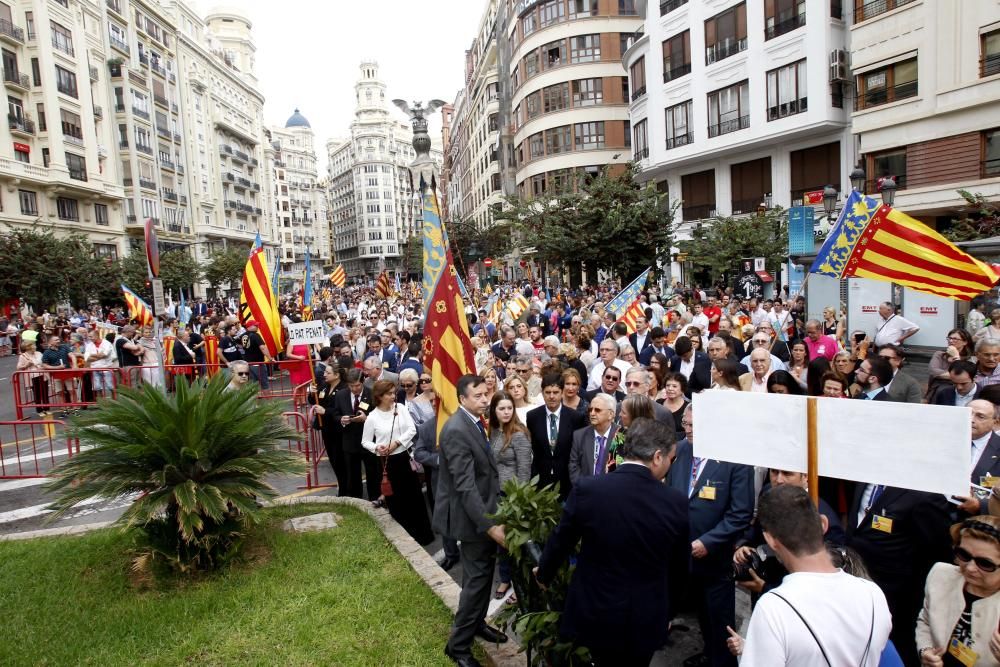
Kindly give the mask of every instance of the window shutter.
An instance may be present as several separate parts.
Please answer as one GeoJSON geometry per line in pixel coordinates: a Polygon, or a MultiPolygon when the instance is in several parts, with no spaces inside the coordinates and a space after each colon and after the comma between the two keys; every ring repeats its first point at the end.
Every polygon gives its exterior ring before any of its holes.
{"type": "Polygon", "coordinates": [[[773,19],[775,16],[775,0],[765,0],[765,19],[773,19]]]}
{"type": "Polygon", "coordinates": [[[716,21],[714,18],[705,22],[705,37],[706,47],[710,48],[715,45],[717,40],[716,25],[716,21]]]}
{"type": "Polygon", "coordinates": [[[747,35],[746,5],[743,3],[737,7],[736,11],[737,33],[737,39],[745,39],[747,35]]]}

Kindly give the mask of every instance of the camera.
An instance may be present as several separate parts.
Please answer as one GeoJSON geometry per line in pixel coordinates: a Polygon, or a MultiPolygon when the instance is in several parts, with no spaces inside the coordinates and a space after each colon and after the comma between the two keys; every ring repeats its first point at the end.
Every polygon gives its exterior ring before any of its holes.
{"type": "Polygon", "coordinates": [[[855,332],[854,337],[855,342],[859,344],[865,339],[866,335],[863,333],[856,333],[855,332]]]}
{"type": "Polygon", "coordinates": [[[764,543],[750,552],[748,559],[744,563],[734,562],[732,575],[733,581],[752,581],[750,570],[756,572],[757,576],[766,581],[771,579],[780,574],[782,566],[771,548],[764,543]]]}

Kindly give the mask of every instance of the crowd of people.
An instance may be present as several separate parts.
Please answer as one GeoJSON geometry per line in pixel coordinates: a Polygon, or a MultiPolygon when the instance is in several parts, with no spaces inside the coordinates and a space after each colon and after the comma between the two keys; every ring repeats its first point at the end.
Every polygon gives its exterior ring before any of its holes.
{"type": "MultiPolygon", "coordinates": [[[[458,385],[461,410],[438,428],[431,376],[424,367],[421,299],[402,295],[384,301],[369,288],[326,289],[312,306],[313,318],[324,321],[329,345],[296,345],[272,359],[253,321],[241,323],[231,303],[194,301],[190,313],[163,318],[173,346],[171,366],[189,368],[193,378],[212,365],[230,375],[234,389],[253,381],[265,388],[276,373],[293,375],[292,385],[305,385],[341,494],[384,506],[420,545],[443,537],[445,570],[463,563],[463,599],[445,652],[460,665],[474,665],[470,645],[477,634],[495,642],[506,638],[483,620],[490,598],[517,600],[502,529],[490,518],[507,479],[555,486],[565,507],[563,520],[542,556],[537,579],[544,586],[582,540],[562,628],[567,637],[589,648],[596,664],[643,664],[668,641],[669,620],[685,609],[697,615],[705,650],[683,660],[690,665],[757,665],[1000,664],[1000,522],[990,510],[990,482],[1000,471],[1000,307],[987,314],[988,299],[975,302],[964,328],[954,328],[931,359],[926,386],[906,371],[907,341],[920,327],[881,303],[879,325],[872,331],[848,331],[842,307],[829,306],[817,320],[807,316],[803,299],[738,299],[723,289],[645,290],[632,332],[605,307],[618,288],[614,284],[551,294],[531,285],[498,288],[526,298],[527,309],[490,320],[486,295],[465,299],[476,366],[458,385]],[[973,431],[969,496],[950,498],[918,491],[821,478],[818,508],[809,503],[803,471],[769,470],[695,457],[692,396],[702,391],[741,391],[968,407],[973,431]],[[735,585],[750,591],[755,607],[745,639],[736,633],[735,585]],[[217,336],[217,359],[210,358],[205,336],[217,336]]],[[[0,325],[19,349],[23,383],[35,396],[61,395],[69,405],[112,392],[123,368],[140,367],[142,381],[162,383],[155,365],[157,343],[150,329],[135,329],[121,310],[48,314],[0,325]],[[85,383],[64,371],[90,367],[85,383]]],[[[300,305],[290,298],[281,305],[285,326],[300,319],[300,305]]]]}

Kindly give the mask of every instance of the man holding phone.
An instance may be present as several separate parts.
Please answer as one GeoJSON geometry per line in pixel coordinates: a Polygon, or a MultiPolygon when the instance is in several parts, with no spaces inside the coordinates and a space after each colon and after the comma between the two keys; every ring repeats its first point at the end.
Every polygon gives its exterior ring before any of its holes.
{"type": "Polygon", "coordinates": [[[352,368],[347,371],[346,379],[349,391],[338,391],[330,418],[338,420],[343,428],[342,441],[346,479],[338,481],[343,496],[361,498],[363,493],[361,467],[365,462],[368,482],[369,500],[375,500],[380,496],[381,471],[378,465],[378,458],[372,453],[370,457],[365,457],[366,451],[361,445],[364,423],[373,406],[370,390],[364,386],[360,369],[352,368]],[[374,458],[374,464],[369,462],[369,458],[374,458]]]}

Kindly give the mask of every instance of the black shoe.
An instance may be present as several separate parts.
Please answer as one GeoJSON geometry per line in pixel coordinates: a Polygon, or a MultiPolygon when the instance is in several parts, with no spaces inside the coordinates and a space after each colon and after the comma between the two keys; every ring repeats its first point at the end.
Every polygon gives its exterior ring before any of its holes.
{"type": "Polygon", "coordinates": [[[441,568],[447,572],[458,564],[458,559],[452,558],[446,556],[435,562],[441,567],[441,568]]]}
{"type": "Polygon", "coordinates": [[[683,667],[703,667],[709,665],[709,659],[705,653],[698,653],[683,660],[683,667]]]}
{"type": "Polygon", "coordinates": [[[453,654],[449,646],[447,644],[444,649],[444,654],[461,667],[482,667],[480,662],[474,658],[471,654],[466,656],[457,656],[453,654]]]}
{"type": "Polygon", "coordinates": [[[489,642],[499,644],[508,642],[508,636],[499,630],[483,623],[477,630],[475,635],[489,642]]]}

